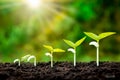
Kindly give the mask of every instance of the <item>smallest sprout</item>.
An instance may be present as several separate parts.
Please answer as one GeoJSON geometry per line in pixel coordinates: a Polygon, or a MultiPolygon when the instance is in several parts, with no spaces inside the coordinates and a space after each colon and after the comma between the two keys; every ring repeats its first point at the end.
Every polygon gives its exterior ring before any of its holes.
{"type": "Polygon", "coordinates": [[[32,55],[33,56],[29,56],[27,60],[27,61],[31,61],[29,60],[34,59],[34,66],[36,66],[36,57],[32,55]]]}
{"type": "Polygon", "coordinates": [[[15,58],[14,63],[18,62],[18,66],[20,66],[20,59],[16,59],[15,58]]]}
{"type": "Polygon", "coordinates": [[[53,58],[52,54],[49,53],[45,53],[46,56],[50,56],[51,60],[51,67],[53,67],[53,58]]]}

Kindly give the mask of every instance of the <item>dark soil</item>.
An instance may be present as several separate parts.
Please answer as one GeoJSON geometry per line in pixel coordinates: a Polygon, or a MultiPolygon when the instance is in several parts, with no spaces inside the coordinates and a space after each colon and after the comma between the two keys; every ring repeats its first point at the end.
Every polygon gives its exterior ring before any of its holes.
{"type": "Polygon", "coordinates": [[[73,67],[73,63],[63,62],[58,62],[54,63],[54,67],[52,69],[50,66],[50,62],[48,63],[38,63],[36,67],[32,66],[34,65],[30,63],[22,63],[20,67],[16,64],[10,63],[0,63],[0,80],[120,80],[120,63],[118,62],[100,62],[100,66],[98,67],[97,67],[95,62],[85,63],[77,63],[77,66],[75,67],[73,67]]]}

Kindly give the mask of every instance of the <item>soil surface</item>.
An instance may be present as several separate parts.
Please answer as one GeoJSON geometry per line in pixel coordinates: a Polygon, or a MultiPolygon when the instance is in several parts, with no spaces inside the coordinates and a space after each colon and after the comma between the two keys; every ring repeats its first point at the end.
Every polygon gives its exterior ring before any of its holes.
{"type": "Polygon", "coordinates": [[[54,67],[52,69],[50,66],[50,62],[48,63],[37,63],[37,65],[35,68],[32,63],[21,63],[21,66],[18,66],[16,62],[16,64],[10,63],[0,63],[0,80],[120,80],[120,62],[100,62],[100,66],[98,67],[96,66],[96,62],[92,62],[84,63],[83,62],[77,63],[76,67],[73,66],[73,63],[65,62],[58,62],[54,63],[54,67]]]}

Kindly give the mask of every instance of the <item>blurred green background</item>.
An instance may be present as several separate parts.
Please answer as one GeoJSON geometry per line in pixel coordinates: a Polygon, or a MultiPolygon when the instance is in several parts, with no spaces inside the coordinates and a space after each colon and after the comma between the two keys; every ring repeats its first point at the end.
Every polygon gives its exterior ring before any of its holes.
{"type": "MultiPolygon", "coordinates": [[[[30,54],[34,55],[37,57],[37,61],[44,62],[50,61],[49,57],[45,56],[45,53],[49,51],[43,47],[44,44],[53,46],[55,48],[60,48],[66,50],[66,51],[65,53],[54,53],[54,61],[73,61],[73,54],[68,52],[67,51],[69,47],[66,43],[64,43],[63,39],[67,39],[72,41],[75,42],[85,36],[86,35],[82,32],[92,32],[98,34],[99,34],[103,32],[108,32],[112,31],[118,33],[115,35],[113,35],[102,40],[101,39],[100,46],[100,60],[103,61],[120,61],[120,0],[38,0],[42,2],[41,3],[39,7],[35,8],[30,8],[24,1],[26,0],[0,0],[0,62],[12,62],[15,58],[20,58],[25,55],[30,54]]],[[[95,61],[96,59],[96,48],[93,46],[89,46],[89,42],[93,39],[87,38],[77,49],[77,61],[95,61]]]]}

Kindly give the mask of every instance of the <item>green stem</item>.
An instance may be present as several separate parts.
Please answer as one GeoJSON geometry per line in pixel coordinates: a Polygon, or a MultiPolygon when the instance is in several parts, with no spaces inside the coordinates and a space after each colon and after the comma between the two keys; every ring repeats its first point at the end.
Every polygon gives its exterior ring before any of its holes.
{"type": "Polygon", "coordinates": [[[76,48],[73,49],[75,50],[74,57],[74,66],[76,66],[76,48]]]}
{"type": "Polygon", "coordinates": [[[34,57],[34,66],[36,66],[36,57],[34,57]]]}
{"type": "Polygon", "coordinates": [[[99,65],[99,41],[97,41],[98,45],[97,50],[96,61],[98,67],[99,65]]]}
{"type": "Polygon", "coordinates": [[[20,66],[20,59],[18,62],[18,66],[20,66]]]}
{"type": "Polygon", "coordinates": [[[51,50],[51,67],[53,67],[53,52],[51,50]]]}

